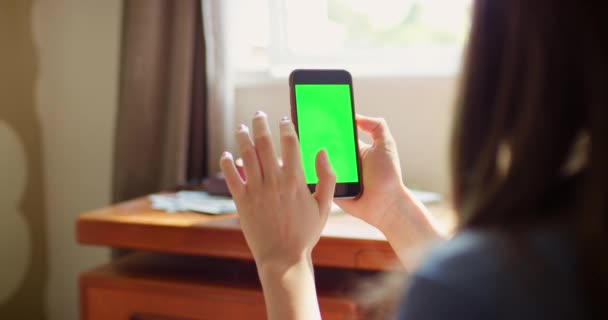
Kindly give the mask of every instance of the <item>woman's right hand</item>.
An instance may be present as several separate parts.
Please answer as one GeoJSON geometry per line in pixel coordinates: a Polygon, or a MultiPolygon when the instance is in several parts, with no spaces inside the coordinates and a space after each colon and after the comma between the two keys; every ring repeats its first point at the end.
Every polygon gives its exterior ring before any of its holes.
{"type": "Polygon", "coordinates": [[[371,145],[361,142],[359,146],[362,166],[364,190],[362,196],[357,199],[336,199],[335,203],[348,213],[363,220],[379,229],[383,233],[403,264],[406,270],[414,270],[419,262],[422,251],[409,249],[413,247],[419,248],[423,243],[441,238],[442,233],[422,203],[413,197],[402,181],[402,177],[399,158],[395,142],[384,119],[357,115],[356,120],[358,128],[371,136],[373,141],[371,145]]]}
{"type": "Polygon", "coordinates": [[[425,211],[423,206],[413,198],[403,183],[398,153],[394,139],[384,119],[357,115],[356,119],[357,127],[362,131],[370,135],[373,141],[370,145],[360,141],[359,145],[362,167],[364,190],[362,196],[357,199],[336,199],[335,203],[348,213],[359,218],[376,227],[386,233],[388,227],[403,215],[417,215],[421,211],[425,211]],[[411,212],[402,212],[406,209],[411,212]]]}

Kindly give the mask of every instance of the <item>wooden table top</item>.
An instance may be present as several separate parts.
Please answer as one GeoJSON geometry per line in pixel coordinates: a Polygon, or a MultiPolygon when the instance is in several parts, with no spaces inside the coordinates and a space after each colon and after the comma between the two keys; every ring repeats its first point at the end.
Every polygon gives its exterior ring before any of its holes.
{"type": "MultiPolygon", "coordinates": [[[[251,260],[252,258],[239,225],[237,214],[217,215],[209,215],[191,212],[169,213],[152,209],[147,196],[129,201],[81,214],[77,220],[76,229],[77,241],[82,244],[180,254],[251,260]]],[[[322,236],[313,253],[314,264],[319,266],[371,270],[395,269],[399,266],[397,258],[381,232],[375,228],[356,218],[344,213],[332,213],[324,230],[322,236]]],[[[450,224],[453,219],[449,209],[439,206],[430,206],[429,210],[445,224],[450,224]]]]}

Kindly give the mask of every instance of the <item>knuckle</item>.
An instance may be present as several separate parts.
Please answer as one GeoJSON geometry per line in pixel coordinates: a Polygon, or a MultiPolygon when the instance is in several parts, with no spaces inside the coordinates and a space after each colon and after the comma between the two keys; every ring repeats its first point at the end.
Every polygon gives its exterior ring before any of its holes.
{"type": "Polygon", "coordinates": [[[299,181],[298,174],[292,170],[286,170],[283,174],[283,180],[287,187],[292,187],[298,184],[299,181]]]}
{"type": "Polygon", "coordinates": [[[266,202],[262,196],[257,196],[255,197],[254,197],[253,201],[252,201],[255,207],[260,208],[265,206],[266,202]]]}
{"type": "Polygon", "coordinates": [[[378,122],[379,122],[377,129],[378,133],[380,133],[384,139],[388,140],[392,140],[393,138],[391,134],[389,129],[388,124],[385,118],[378,118],[378,122]]]}
{"type": "Polygon", "coordinates": [[[334,171],[330,171],[327,173],[327,177],[328,181],[333,182],[335,182],[337,178],[336,173],[334,171]]]}
{"type": "Polygon", "coordinates": [[[280,194],[281,202],[288,201],[290,201],[298,198],[299,190],[296,188],[290,188],[283,190],[280,194]]]}
{"type": "Polygon", "coordinates": [[[299,142],[298,141],[297,137],[294,135],[290,134],[288,135],[283,135],[281,138],[282,145],[285,147],[292,148],[297,147],[299,142]]]}
{"type": "Polygon", "coordinates": [[[241,154],[245,162],[246,161],[250,161],[256,157],[255,149],[250,145],[247,145],[242,148],[241,154]]]}
{"type": "Polygon", "coordinates": [[[330,174],[329,182],[333,184],[335,184],[337,179],[336,178],[335,174],[331,175],[330,174]]]}
{"type": "Polygon", "coordinates": [[[257,148],[261,146],[265,143],[265,139],[264,136],[263,136],[257,135],[259,136],[254,136],[253,141],[254,146],[257,148]]]}
{"type": "Polygon", "coordinates": [[[269,135],[261,135],[256,137],[255,138],[255,144],[256,148],[261,149],[267,149],[271,147],[272,146],[272,142],[269,135]]]}
{"type": "Polygon", "coordinates": [[[265,183],[269,185],[273,190],[281,189],[280,186],[280,182],[278,176],[275,174],[271,174],[265,177],[265,183]]]}

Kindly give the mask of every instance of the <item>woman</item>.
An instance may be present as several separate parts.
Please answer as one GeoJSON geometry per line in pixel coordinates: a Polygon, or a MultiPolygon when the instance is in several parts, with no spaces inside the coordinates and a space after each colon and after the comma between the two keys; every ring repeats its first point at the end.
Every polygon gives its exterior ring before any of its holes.
{"type": "MultiPolygon", "coordinates": [[[[398,319],[515,319],[608,318],[604,296],[608,289],[608,51],[608,26],[604,1],[577,1],[479,0],[476,4],[453,139],[452,169],[454,206],[459,215],[459,230],[455,236],[425,257],[420,266],[416,258],[408,255],[408,244],[442,238],[421,204],[414,200],[402,182],[395,144],[385,121],[358,115],[357,126],[372,136],[374,144],[361,146],[365,191],[360,199],[336,201],[345,211],[379,228],[386,236],[407,270],[414,271],[398,308],[398,319]]],[[[297,138],[291,121],[283,119],[280,124],[283,165],[279,165],[271,140],[266,116],[259,111],[253,119],[252,141],[247,127],[240,126],[237,136],[247,178],[244,182],[237,173],[230,154],[226,152],[220,162],[239,211],[242,227],[258,268],[270,319],[320,319],[310,254],[326,221],[332,200],[335,177],[324,151],[319,152],[315,163],[319,180],[316,192],[311,195],[304,184],[297,138]]]]}

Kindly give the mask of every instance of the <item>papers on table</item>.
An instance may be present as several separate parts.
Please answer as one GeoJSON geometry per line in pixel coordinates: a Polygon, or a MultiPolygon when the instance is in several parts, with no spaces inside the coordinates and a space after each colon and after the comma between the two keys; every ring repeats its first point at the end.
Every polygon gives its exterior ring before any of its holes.
{"type": "Polygon", "coordinates": [[[191,211],[210,214],[223,214],[236,212],[236,207],[233,200],[229,197],[213,196],[205,192],[197,191],[181,191],[174,194],[158,194],[149,196],[153,209],[166,211],[171,213],[176,212],[191,211]]]}
{"type": "Polygon", "coordinates": [[[424,204],[436,203],[441,201],[441,195],[437,193],[433,192],[424,191],[416,190],[411,190],[410,188],[410,191],[414,197],[420,201],[424,204]]]}
{"type": "MultiPolygon", "coordinates": [[[[223,214],[236,212],[236,207],[234,202],[231,198],[227,197],[209,195],[208,193],[200,191],[181,191],[174,194],[157,194],[149,196],[153,209],[166,211],[170,213],[189,211],[211,214],[223,214]]],[[[427,204],[441,201],[441,197],[438,193],[411,190],[412,194],[423,203],[427,204]]],[[[331,212],[343,212],[336,204],[332,204],[331,212]]]]}

